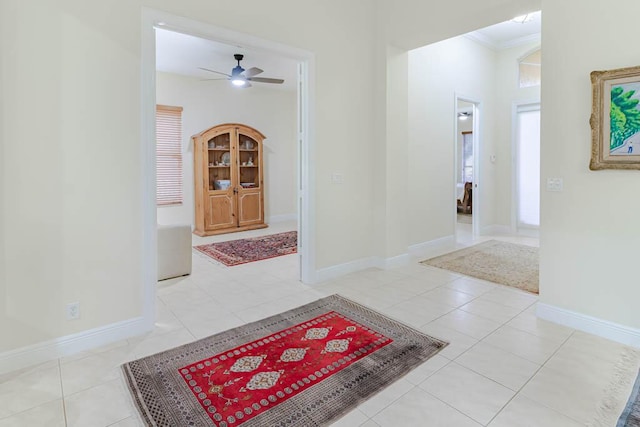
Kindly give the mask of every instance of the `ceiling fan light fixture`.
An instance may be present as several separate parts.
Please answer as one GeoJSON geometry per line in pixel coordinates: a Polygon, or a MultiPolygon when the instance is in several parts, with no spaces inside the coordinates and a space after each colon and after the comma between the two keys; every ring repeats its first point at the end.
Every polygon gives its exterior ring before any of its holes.
{"type": "MultiPolygon", "coordinates": [[[[260,77],[254,77],[257,75],[263,73],[262,69],[256,67],[252,67],[246,71],[240,64],[240,62],[243,58],[243,54],[235,54],[234,57],[239,64],[232,69],[230,74],[202,67],[198,67],[202,70],[225,76],[234,86],[239,87],[248,88],[252,87],[252,82],[279,84],[285,83],[283,79],[260,77]]],[[[222,77],[217,79],[206,79],[209,80],[224,80],[222,77]]]]}
{"type": "Polygon", "coordinates": [[[462,121],[464,121],[468,119],[471,115],[471,113],[465,112],[460,112],[462,113],[458,113],[458,119],[462,121]]]}

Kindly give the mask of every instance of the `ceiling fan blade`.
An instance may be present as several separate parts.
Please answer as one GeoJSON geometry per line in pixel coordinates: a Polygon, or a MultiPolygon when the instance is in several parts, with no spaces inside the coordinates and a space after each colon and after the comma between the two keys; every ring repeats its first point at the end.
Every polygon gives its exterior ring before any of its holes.
{"type": "Polygon", "coordinates": [[[221,72],[220,72],[206,68],[201,67],[197,67],[200,69],[205,71],[212,72],[218,74],[225,75],[223,76],[231,77],[231,75],[221,72]]]}
{"type": "Polygon", "coordinates": [[[247,78],[252,77],[259,74],[263,72],[263,70],[259,68],[255,67],[249,68],[251,69],[246,70],[244,74],[247,78]]]}
{"type": "Polygon", "coordinates": [[[255,82],[268,83],[281,84],[285,81],[282,79],[268,78],[258,77],[254,77],[252,78],[248,78],[246,79],[255,82]]]}

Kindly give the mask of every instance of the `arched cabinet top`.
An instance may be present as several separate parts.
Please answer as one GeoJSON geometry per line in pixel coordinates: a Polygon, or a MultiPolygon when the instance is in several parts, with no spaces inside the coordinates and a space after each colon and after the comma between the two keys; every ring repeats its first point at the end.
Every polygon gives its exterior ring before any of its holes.
{"type": "Polygon", "coordinates": [[[192,136],[192,138],[210,137],[219,134],[228,132],[233,129],[239,129],[239,131],[249,134],[248,136],[252,136],[251,134],[258,137],[261,140],[266,139],[266,136],[256,129],[250,126],[238,123],[227,123],[223,124],[220,124],[212,127],[192,136]]]}

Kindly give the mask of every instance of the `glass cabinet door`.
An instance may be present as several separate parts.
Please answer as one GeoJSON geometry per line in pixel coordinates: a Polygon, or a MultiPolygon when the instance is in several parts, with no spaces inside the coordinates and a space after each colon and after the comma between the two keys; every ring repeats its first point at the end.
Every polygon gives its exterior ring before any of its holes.
{"type": "Polygon", "coordinates": [[[244,189],[255,188],[260,188],[260,175],[259,171],[260,159],[259,157],[260,153],[258,141],[248,136],[239,133],[238,150],[239,185],[244,189]]]}
{"type": "Polygon", "coordinates": [[[229,133],[223,133],[208,140],[207,145],[208,160],[209,180],[209,191],[218,190],[228,190],[231,186],[231,142],[229,133]]]}

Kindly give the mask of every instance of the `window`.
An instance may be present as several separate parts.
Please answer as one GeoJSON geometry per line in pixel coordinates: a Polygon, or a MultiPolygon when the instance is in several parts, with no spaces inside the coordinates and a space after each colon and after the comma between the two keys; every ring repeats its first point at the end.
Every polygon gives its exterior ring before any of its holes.
{"type": "Polygon", "coordinates": [[[537,86],[541,85],[541,49],[538,49],[533,52],[525,56],[519,60],[519,87],[522,88],[537,86]]]}
{"type": "Polygon", "coordinates": [[[516,123],[517,128],[516,141],[516,171],[518,203],[517,210],[517,226],[523,228],[538,228],[540,223],[540,104],[520,105],[517,110],[516,123]]]}
{"type": "Polygon", "coordinates": [[[170,106],[157,105],[156,110],[156,140],[157,184],[157,205],[162,206],[182,204],[183,199],[182,188],[182,154],[181,143],[182,139],[181,116],[183,108],[170,106]]]}
{"type": "Polygon", "coordinates": [[[461,183],[473,182],[473,165],[474,161],[473,150],[473,133],[468,131],[462,133],[463,137],[462,142],[462,154],[461,177],[461,183]]]}

